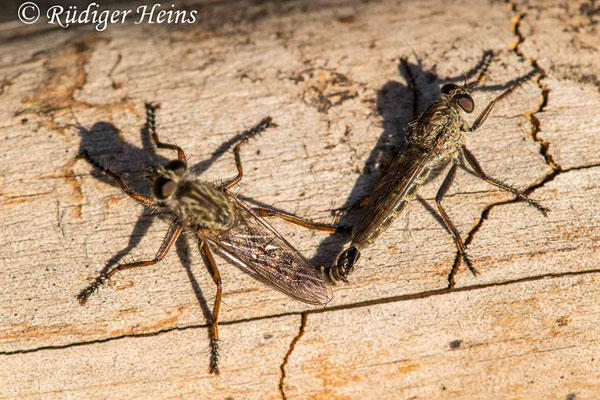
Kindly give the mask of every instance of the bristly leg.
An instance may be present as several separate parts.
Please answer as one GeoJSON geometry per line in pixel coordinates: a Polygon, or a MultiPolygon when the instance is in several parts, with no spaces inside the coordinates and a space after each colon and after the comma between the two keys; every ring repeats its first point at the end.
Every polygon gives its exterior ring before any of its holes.
{"type": "Polygon", "coordinates": [[[537,209],[546,217],[550,209],[541,205],[528,197],[525,193],[491,177],[487,176],[473,154],[463,145],[462,149],[464,156],[478,177],[486,182],[511,193],[518,197],[537,209]]]}
{"type": "MultiPolygon", "coordinates": [[[[469,126],[463,127],[463,130],[469,132],[474,132],[484,123],[494,107],[497,103],[505,99],[534,75],[537,73],[534,70],[534,74],[530,73],[516,80],[511,86],[498,96],[489,102],[487,106],[484,109],[478,116],[470,127],[469,126]]],[[[484,80],[485,76],[485,70],[480,76],[477,81],[473,82],[467,85],[472,89],[478,86],[484,80]]]]}
{"type": "Polygon", "coordinates": [[[98,162],[91,157],[87,151],[88,150],[83,150],[81,154],[77,157],[83,158],[91,164],[116,181],[116,182],[124,193],[135,200],[147,206],[154,207],[159,205],[153,200],[149,198],[138,193],[133,192],[124,181],[121,176],[109,169],[103,166],[98,162]]]}
{"type": "Polygon", "coordinates": [[[161,107],[157,104],[149,103],[145,103],[146,115],[146,125],[151,135],[153,141],[157,148],[165,149],[169,149],[176,150],[178,155],[178,159],[183,162],[187,162],[186,156],[182,148],[176,145],[167,143],[160,142],[156,130],[156,110],[161,107]]]}
{"type": "Polygon", "coordinates": [[[242,133],[242,137],[238,143],[235,146],[233,150],[235,159],[236,166],[238,173],[238,175],[224,182],[222,186],[227,190],[231,188],[241,181],[243,175],[243,171],[240,153],[241,146],[248,142],[250,138],[252,138],[260,133],[270,127],[276,127],[277,125],[273,123],[271,117],[264,117],[258,124],[252,128],[242,133]]]}
{"type": "Polygon", "coordinates": [[[273,122],[271,116],[266,116],[268,117],[263,118],[259,123],[250,129],[243,132],[242,134],[243,138],[242,140],[246,140],[252,138],[267,129],[271,127],[277,127],[277,125],[273,122]]]}
{"type": "Polygon", "coordinates": [[[220,373],[218,359],[219,361],[219,346],[217,341],[215,340],[211,340],[211,360],[210,364],[209,373],[217,375],[221,374],[220,373]]]}
{"type": "Polygon", "coordinates": [[[222,287],[220,273],[209,246],[203,241],[199,241],[198,247],[204,262],[209,267],[211,275],[216,286],[215,302],[214,303],[211,319],[211,329],[210,333],[211,349],[210,373],[219,374],[218,360],[219,356],[219,348],[218,343],[219,339],[218,326],[218,320],[222,298],[222,287]]]}
{"type": "Polygon", "coordinates": [[[457,250],[467,267],[475,277],[478,275],[478,271],[474,267],[466,252],[466,248],[460,236],[460,234],[452,222],[449,216],[445,211],[441,203],[444,196],[455,178],[457,167],[457,163],[453,163],[448,173],[438,191],[435,200],[438,211],[446,227],[454,239],[457,250]]]}
{"type": "Polygon", "coordinates": [[[84,289],[76,296],[80,304],[83,305],[87,302],[88,298],[102,285],[105,284],[108,279],[108,273],[102,272],[89,286],[84,289]]]}
{"type": "Polygon", "coordinates": [[[479,83],[483,82],[483,81],[486,77],[487,76],[489,67],[494,56],[493,52],[490,50],[485,50],[481,62],[475,67],[474,71],[476,71],[480,69],[480,73],[476,81],[479,83]]]}
{"type": "Polygon", "coordinates": [[[289,222],[308,229],[330,233],[342,232],[346,232],[349,228],[341,226],[335,226],[323,223],[318,223],[284,212],[265,207],[253,207],[252,210],[262,217],[277,217],[289,222]]]}
{"type": "Polygon", "coordinates": [[[77,298],[81,305],[85,304],[90,296],[102,285],[106,283],[117,271],[154,265],[162,260],[166,256],[172,245],[178,238],[182,230],[182,226],[176,223],[171,226],[164,239],[154,259],[152,260],[120,264],[114,268],[104,271],[86,288],[81,291],[77,296],[77,298]]]}

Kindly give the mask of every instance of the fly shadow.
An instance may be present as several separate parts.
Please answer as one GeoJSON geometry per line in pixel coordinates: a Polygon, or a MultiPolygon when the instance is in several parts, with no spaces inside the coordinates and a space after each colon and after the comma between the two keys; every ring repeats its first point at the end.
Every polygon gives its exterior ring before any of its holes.
{"type": "MultiPolygon", "coordinates": [[[[142,147],[138,147],[122,140],[119,130],[111,123],[101,121],[93,124],[90,129],[85,128],[78,121],[76,126],[81,138],[79,149],[79,154],[87,153],[103,167],[117,172],[125,176],[127,185],[135,192],[148,196],[151,191],[151,184],[144,176],[144,170],[150,170],[150,166],[165,165],[170,159],[158,154],[151,138],[148,120],[141,130],[142,147]]],[[[169,225],[172,221],[172,216],[167,213],[146,208],[135,224],[128,243],[123,249],[119,251],[107,261],[100,274],[105,274],[135,248],[139,245],[141,239],[147,232],[156,218],[161,219],[169,225]]],[[[189,238],[182,234],[175,243],[176,252],[187,274],[207,324],[210,324],[212,316],[211,311],[197,281],[192,272],[191,263],[189,238]]],[[[239,133],[223,143],[213,152],[209,158],[190,166],[190,170],[199,174],[207,170],[210,166],[244,137],[244,133],[239,133]]],[[[117,183],[94,165],[92,176],[101,181],[121,190],[117,183]]],[[[211,273],[209,267],[205,265],[207,272],[211,273]]],[[[209,329],[209,340],[211,334],[209,329]]]]}
{"type": "MultiPolygon", "coordinates": [[[[454,77],[440,78],[435,72],[435,67],[431,70],[425,70],[420,59],[415,55],[416,62],[412,63],[404,58],[400,59],[397,66],[399,75],[404,78],[405,84],[395,81],[389,81],[377,92],[377,110],[382,119],[383,131],[367,160],[344,205],[339,210],[333,210],[333,214],[339,216],[338,222],[340,226],[354,226],[360,214],[353,211],[359,208],[361,200],[366,199],[378,177],[383,176],[390,161],[402,150],[408,131],[412,126],[411,122],[415,120],[422,110],[440,98],[440,87],[442,83],[468,81],[491,62],[494,56],[493,51],[485,50],[475,66],[463,74],[454,77]]],[[[335,234],[324,239],[319,245],[313,261],[317,265],[335,265],[336,258],[342,250],[346,240],[335,234]]],[[[500,85],[481,86],[475,90],[481,91],[492,91],[509,88],[523,76],[500,85]]],[[[428,205],[425,200],[417,196],[419,201],[444,229],[448,229],[439,213],[428,205]]],[[[441,173],[445,165],[431,173],[428,181],[433,179],[441,173]]],[[[460,166],[470,174],[475,175],[473,171],[460,166]]]]}

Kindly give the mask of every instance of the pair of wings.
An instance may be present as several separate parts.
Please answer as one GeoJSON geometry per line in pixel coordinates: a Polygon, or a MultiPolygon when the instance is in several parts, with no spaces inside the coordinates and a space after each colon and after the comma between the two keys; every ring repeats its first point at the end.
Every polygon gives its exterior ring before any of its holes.
{"type": "Polygon", "coordinates": [[[326,305],[332,298],[331,290],[323,279],[322,273],[303,256],[272,227],[245,203],[233,195],[229,194],[238,217],[235,226],[227,231],[216,236],[202,234],[202,240],[206,241],[215,252],[235,265],[254,278],[303,303],[314,305],[326,305]]]}
{"type": "Polygon", "coordinates": [[[391,163],[376,182],[372,193],[369,197],[360,216],[359,220],[353,228],[353,241],[359,243],[368,242],[371,233],[385,227],[389,224],[391,216],[403,206],[400,202],[404,201],[409,192],[415,179],[423,171],[430,154],[412,146],[406,146],[391,163]]]}
{"type": "MultiPolygon", "coordinates": [[[[367,200],[358,222],[353,228],[353,242],[357,243],[368,244],[372,232],[385,230],[390,223],[394,214],[400,212],[405,205],[408,196],[413,194],[417,187],[415,181],[428,165],[435,151],[442,142],[443,135],[439,134],[429,149],[425,149],[406,143],[383,171],[374,186],[372,193],[367,200]]],[[[411,129],[418,121],[414,121],[410,125],[411,129]]]]}

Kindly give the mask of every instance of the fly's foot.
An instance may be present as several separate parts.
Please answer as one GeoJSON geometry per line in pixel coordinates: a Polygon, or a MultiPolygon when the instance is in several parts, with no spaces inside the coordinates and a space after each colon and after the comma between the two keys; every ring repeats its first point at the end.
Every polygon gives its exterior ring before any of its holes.
{"type": "Polygon", "coordinates": [[[78,301],[82,305],[84,305],[92,294],[97,291],[100,286],[104,284],[108,279],[108,274],[103,273],[95,279],[91,284],[80,292],[77,296],[78,301]]]}
{"type": "Polygon", "coordinates": [[[464,260],[465,263],[470,272],[476,277],[480,274],[479,273],[475,267],[473,265],[469,257],[466,253],[467,252],[463,252],[461,255],[464,260]]]}
{"type": "Polygon", "coordinates": [[[218,362],[219,354],[219,348],[218,343],[215,339],[211,344],[211,354],[210,369],[210,373],[213,374],[217,375],[220,373],[219,368],[218,362]]]}
{"type": "Polygon", "coordinates": [[[545,217],[549,216],[548,215],[548,212],[550,212],[550,209],[541,205],[535,201],[531,199],[527,199],[527,202],[532,206],[539,210],[543,215],[545,217]]]}

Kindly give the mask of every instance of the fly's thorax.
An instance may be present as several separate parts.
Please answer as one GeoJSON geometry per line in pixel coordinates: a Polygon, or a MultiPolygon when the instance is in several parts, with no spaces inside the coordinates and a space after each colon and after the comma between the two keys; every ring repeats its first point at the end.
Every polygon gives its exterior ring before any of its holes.
{"type": "Polygon", "coordinates": [[[442,163],[449,158],[456,157],[458,148],[464,144],[465,140],[461,127],[464,121],[458,109],[451,103],[444,100],[440,100],[432,105],[422,114],[407,138],[407,141],[425,151],[432,151],[431,165],[442,163]],[[434,146],[439,138],[438,147],[434,150],[434,146]]]}
{"type": "Polygon", "coordinates": [[[177,190],[169,200],[167,204],[179,218],[181,220],[195,229],[205,229],[216,232],[222,232],[227,230],[234,226],[236,219],[236,214],[234,205],[230,197],[220,186],[187,176],[178,182],[177,190]]]}
{"type": "Polygon", "coordinates": [[[444,141],[457,134],[461,134],[460,129],[462,122],[462,118],[457,109],[443,100],[435,103],[426,110],[419,118],[413,129],[409,134],[407,138],[408,142],[424,150],[430,150],[441,135],[445,136],[442,140],[444,141]]]}

